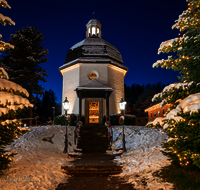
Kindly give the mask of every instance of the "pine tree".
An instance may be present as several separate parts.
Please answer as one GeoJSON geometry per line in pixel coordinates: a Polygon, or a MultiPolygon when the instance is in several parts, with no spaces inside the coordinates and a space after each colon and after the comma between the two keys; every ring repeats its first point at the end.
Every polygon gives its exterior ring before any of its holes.
{"type": "MultiPolygon", "coordinates": [[[[34,93],[39,95],[43,94],[43,89],[41,85],[39,85],[39,81],[46,82],[45,76],[48,76],[46,70],[42,68],[41,63],[45,63],[48,61],[47,58],[48,50],[43,48],[42,43],[43,45],[43,34],[35,28],[37,27],[31,26],[32,27],[22,28],[14,33],[8,41],[16,47],[13,49],[9,49],[5,51],[7,55],[3,57],[0,63],[9,74],[10,80],[20,85],[24,88],[29,92],[29,101],[34,104],[35,100],[34,93]]],[[[32,109],[30,109],[30,118],[32,118],[32,109]]],[[[32,120],[30,120],[29,124],[32,125],[32,120]]]]}
{"type": "Polygon", "coordinates": [[[52,90],[52,89],[47,90],[49,91],[45,90],[42,100],[42,116],[45,118],[52,117],[53,113],[52,115],[52,107],[56,107],[57,105],[56,100],[57,102],[57,98],[55,94],[52,90]]]}
{"type": "MultiPolygon", "coordinates": [[[[17,118],[23,112],[27,110],[28,107],[33,107],[33,105],[29,102],[27,98],[29,95],[27,91],[23,88],[15,83],[8,80],[8,75],[6,71],[1,67],[0,70],[0,175],[1,175],[5,174],[3,170],[7,169],[12,161],[12,157],[17,153],[12,152],[8,152],[8,150],[5,150],[6,145],[9,145],[15,139],[26,131],[22,131],[18,124],[21,123],[14,118],[17,118]]],[[[0,14],[0,21],[3,26],[7,23],[15,25],[14,24],[14,23],[11,19],[0,14]]],[[[14,46],[7,43],[1,41],[0,44],[0,51],[11,48],[14,48],[14,46]]],[[[6,7],[10,8],[10,7],[5,0],[0,0],[0,4],[1,6],[6,8],[6,7]]]]}
{"type": "Polygon", "coordinates": [[[181,14],[176,22],[171,29],[178,28],[180,32],[177,38],[161,43],[158,53],[177,53],[173,56],[168,56],[168,60],[159,60],[153,64],[153,67],[171,68],[175,71],[179,71],[181,83],[172,84],[164,88],[162,92],[153,97],[153,101],[162,100],[162,105],[168,103],[172,103],[171,111],[167,114],[164,126],[165,131],[169,138],[167,142],[163,143],[163,148],[165,148],[163,154],[169,157],[172,163],[187,167],[193,165],[200,167],[200,103],[200,52],[200,0],[187,0],[188,4],[188,9],[181,14]]]}

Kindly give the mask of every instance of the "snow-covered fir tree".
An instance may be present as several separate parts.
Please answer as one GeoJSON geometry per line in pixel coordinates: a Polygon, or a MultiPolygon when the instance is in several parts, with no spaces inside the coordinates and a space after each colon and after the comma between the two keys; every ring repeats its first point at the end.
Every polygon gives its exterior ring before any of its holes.
{"type": "MultiPolygon", "coordinates": [[[[13,153],[8,153],[5,149],[6,145],[10,144],[15,139],[23,133],[22,128],[19,127],[20,122],[16,119],[15,118],[19,116],[19,114],[29,107],[33,107],[33,105],[29,102],[27,98],[29,95],[27,91],[19,85],[15,83],[8,80],[8,75],[6,71],[1,67],[0,68],[0,175],[4,174],[3,170],[7,169],[9,166],[10,162],[12,162],[12,157],[17,153],[11,152],[13,153]]],[[[6,23],[11,24],[15,24],[11,19],[0,14],[0,21],[2,25],[5,25],[6,23]]],[[[14,48],[14,46],[8,43],[2,42],[1,40],[0,45],[0,51],[3,51],[7,49],[14,48]]],[[[5,0],[0,0],[0,4],[1,6],[7,8],[5,7],[11,8],[5,0]]]]}
{"type": "MultiPolygon", "coordinates": [[[[11,35],[11,38],[7,41],[16,47],[14,49],[10,49],[5,51],[8,55],[4,56],[3,57],[0,63],[9,74],[10,80],[20,85],[24,88],[29,92],[29,101],[36,104],[34,94],[40,95],[43,94],[43,89],[41,85],[39,85],[39,81],[46,82],[47,72],[43,67],[42,69],[41,63],[45,63],[48,61],[47,58],[48,50],[43,48],[43,34],[41,31],[37,31],[36,27],[32,26],[31,27],[23,28],[11,35]]],[[[32,118],[32,109],[30,109],[30,118],[32,118]]],[[[32,125],[32,120],[30,120],[29,124],[32,125]]]]}
{"type": "Polygon", "coordinates": [[[153,67],[171,68],[175,71],[179,71],[180,73],[179,79],[181,79],[180,83],[172,84],[164,88],[162,92],[155,95],[152,101],[162,100],[161,106],[162,106],[168,103],[172,104],[171,110],[166,115],[165,121],[160,118],[153,122],[154,127],[158,121],[169,137],[168,141],[163,144],[164,149],[163,154],[169,157],[172,163],[187,167],[193,165],[200,167],[200,10],[200,0],[187,0],[188,4],[188,9],[181,14],[176,22],[171,28],[180,30],[179,37],[161,43],[158,53],[170,53],[174,52],[177,54],[173,56],[168,56],[168,60],[159,60],[153,64],[153,67]]]}
{"type": "MultiPolygon", "coordinates": [[[[12,19],[8,17],[3,15],[0,13],[0,23],[4,26],[7,24],[11,25],[15,25],[15,22],[11,20],[12,19]]],[[[14,48],[14,46],[8,43],[6,43],[2,41],[0,41],[0,51],[5,51],[7,49],[14,48]]],[[[3,0],[0,0],[0,6],[4,8],[10,8],[8,9],[12,8],[8,5],[7,1],[3,0]]],[[[0,33],[0,38],[2,38],[2,36],[0,33]]]]}

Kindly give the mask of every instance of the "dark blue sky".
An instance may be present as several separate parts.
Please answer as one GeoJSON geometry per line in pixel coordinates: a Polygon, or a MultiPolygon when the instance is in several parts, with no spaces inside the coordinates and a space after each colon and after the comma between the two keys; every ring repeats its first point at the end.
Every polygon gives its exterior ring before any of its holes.
{"type": "Polygon", "coordinates": [[[171,28],[175,21],[183,11],[187,9],[187,5],[186,0],[148,0],[138,1],[132,0],[116,1],[112,0],[90,1],[79,1],[75,0],[67,1],[27,0],[8,0],[7,2],[13,8],[9,9],[1,8],[0,12],[5,16],[9,16],[16,24],[15,26],[6,25],[5,27],[1,26],[1,33],[5,42],[13,33],[22,27],[35,26],[44,34],[44,48],[49,50],[48,58],[48,62],[41,65],[47,70],[49,76],[46,83],[41,83],[45,90],[53,89],[60,103],[62,96],[62,77],[58,68],[64,64],[65,58],[68,51],[73,45],[86,38],[86,24],[92,17],[92,13],[95,12],[95,18],[100,21],[102,28],[102,38],[115,46],[120,52],[125,65],[130,69],[125,78],[125,83],[129,86],[134,83],[142,84],[162,82],[163,84],[178,82],[177,73],[173,71],[159,68],[152,68],[152,64],[159,59],[165,59],[171,54],[157,54],[161,42],[174,38],[178,36],[179,31],[171,28]]]}

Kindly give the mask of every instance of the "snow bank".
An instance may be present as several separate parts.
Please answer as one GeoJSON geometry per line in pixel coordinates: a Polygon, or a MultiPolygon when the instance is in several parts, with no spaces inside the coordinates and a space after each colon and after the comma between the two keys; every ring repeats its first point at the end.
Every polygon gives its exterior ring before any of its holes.
{"type": "MultiPolygon", "coordinates": [[[[167,159],[161,152],[162,148],[161,149],[160,143],[166,140],[167,136],[155,129],[149,128],[145,128],[142,126],[125,126],[126,143],[127,153],[124,153],[123,156],[114,159],[123,165],[123,171],[120,176],[125,178],[128,183],[134,184],[134,189],[139,189],[160,190],[158,189],[168,190],[173,188],[173,184],[167,182],[163,182],[161,178],[156,177],[151,174],[159,170],[163,167],[168,165],[171,163],[167,159]],[[143,184],[143,181],[145,181],[146,185],[143,184]]],[[[114,135],[114,139],[113,148],[118,147],[116,148],[122,147],[122,126],[118,126],[113,128],[114,135]]]]}
{"type": "MultiPolygon", "coordinates": [[[[0,178],[0,189],[5,190],[9,189],[14,190],[36,189],[45,190],[53,190],[57,187],[59,183],[67,183],[68,177],[61,169],[61,165],[68,163],[67,155],[62,153],[64,148],[64,142],[65,126],[42,126],[40,127],[30,127],[30,132],[28,132],[16,140],[10,145],[5,148],[9,151],[18,153],[14,158],[10,169],[6,171],[6,175],[0,178]],[[45,137],[51,137],[54,133],[55,135],[52,140],[54,144],[41,140],[45,137]]],[[[165,189],[166,183],[164,182],[159,182],[152,176],[152,172],[155,171],[168,164],[167,158],[160,152],[161,148],[160,143],[164,141],[167,137],[166,135],[161,133],[154,129],[141,126],[125,126],[126,145],[127,153],[125,153],[120,157],[116,157],[116,161],[123,164],[123,173],[119,174],[122,176],[129,176],[129,183],[136,183],[139,178],[136,181],[133,176],[139,173],[141,177],[140,182],[144,176],[148,176],[148,188],[154,190],[161,188],[165,189]]],[[[122,147],[122,126],[113,126],[113,142],[112,149],[122,147]]],[[[68,138],[71,145],[68,150],[72,151],[75,146],[73,142],[74,128],[70,126],[68,129],[68,138]]]]}
{"type": "MultiPolygon", "coordinates": [[[[8,190],[6,189],[15,190],[37,189],[44,190],[53,190],[57,187],[60,182],[65,182],[67,176],[61,169],[61,165],[67,163],[66,154],[62,153],[64,149],[64,142],[65,126],[43,126],[39,127],[30,127],[30,132],[28,132],[19,138],[15,140],[12,144],[7,146],[6,148],[10,153],[12,152],[19,153],[14,156],[11,168],[6,171],[6,175],[0,178],[0,189],[3,190],[8,190]],[[41,140],[45,137],[51,137],[54,133],[55,135],[52,140],[54,144],[41,140]]],[[[68,147],[71,152],[74,146],[73,141],[73,127],[69,127],[68,131],[69,137],[69,142],[73,145],[68,147]]]]}
{"type": "MultiPolygon", "coordinates": [[[[130,175],[130,174],[135,172],[139,172],[147,168],[153,167],[154,169],[169,164],[166,157],[159,151],[163,148],[161,148],[160,143],[164,141],[168,137],[164,134],[155,129],[149,128],[145,128],[141,126],[125,126],[126,142],[127,153],[125,153],[123,157],[116,159],[118,161],[122,164],[124,165],[124,170],[122,174],[130,175]]],[[[113,148],[117,148],[122,147],[122,126],[118,126],[113,128],[113,139],[114,141],[113,148]]]]}

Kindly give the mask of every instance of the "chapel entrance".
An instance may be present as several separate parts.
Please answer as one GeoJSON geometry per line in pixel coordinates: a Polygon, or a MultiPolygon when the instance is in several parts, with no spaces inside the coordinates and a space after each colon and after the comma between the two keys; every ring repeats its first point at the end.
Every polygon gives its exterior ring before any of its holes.
{"type": "Polygon", "coordinates": [[[94,78],[87,83],[81,86],[78,86],[75,90],[79,99],[79,118],[81,118],[82,114],[82,99],[85,99],[85,106],[84,104],[85,110],[85,124],[98,124],[103,125],[103,114],[107,116],[109,115],[109,99],[110,95],[114,90],[110,87],[104,84],[97,80],[97,79],[94,78]],[[103,113],[103,108],[104,106],[105,113],[103,113]],[[106,102],[105,100],[105,106],[103,103],[105,98],[106,102]]]}
{"type": "Polygon", "coordinates": [[[89,100],[89,123],[99,123],[99,102],[90,102],[89,100]]]}

